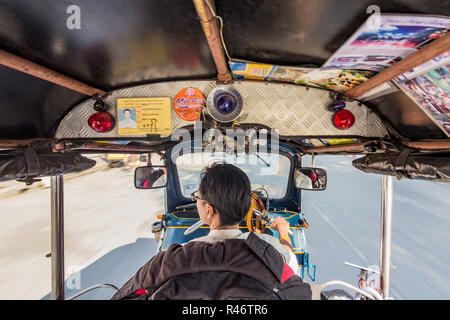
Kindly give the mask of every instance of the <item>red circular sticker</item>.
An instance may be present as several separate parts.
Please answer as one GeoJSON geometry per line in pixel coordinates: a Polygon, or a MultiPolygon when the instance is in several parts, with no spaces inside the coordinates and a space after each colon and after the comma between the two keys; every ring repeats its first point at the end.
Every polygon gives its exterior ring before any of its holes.
{"type": "Polygon", "coordinates": [[[202,108],[206,103],[204,95],[199,89],[190,87],[189,88],[185,88],[178,92],[173,101],[173,107],[177,115],[182,119],[188,121],[192,121],[199,120],[202,108]]]}

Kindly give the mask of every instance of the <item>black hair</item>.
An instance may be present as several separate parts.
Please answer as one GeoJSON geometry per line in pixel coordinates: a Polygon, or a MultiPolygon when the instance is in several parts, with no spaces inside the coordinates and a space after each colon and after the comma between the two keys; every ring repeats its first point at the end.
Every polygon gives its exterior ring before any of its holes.
{"type": "Polygon", "coordinates": [[[130,109],[126,108],[128,109],[124,109],[123,112],[124,115],[125,111],[127,111],[131,114],[132,114],[130,109]]]}
{"type": "Polygon", "coordinates": [[[201,178],[199,190],[203,199],[210,203],[219,215],[221,225],[234,225],[244,220],[250,208],[251,202],[251,184],[247,175],[240,169],[234,165],[223,163],[216,163],[204,169],[201,174],[201,178]]]}

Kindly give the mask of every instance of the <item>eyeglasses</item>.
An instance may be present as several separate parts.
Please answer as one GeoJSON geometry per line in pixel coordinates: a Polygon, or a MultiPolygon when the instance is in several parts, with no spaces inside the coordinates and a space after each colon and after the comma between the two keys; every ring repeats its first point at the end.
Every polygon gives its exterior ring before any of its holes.
{"type": "Polygon", "coordinates": [[[192,193],[191,193],[190,197],[192,201],[195,201],[200,200],[208,202],[207,200],[203,199],[198,196],[198,191],[199,190],[195,191],[192,193]]]}
{"type": "Polygon", "coordinates": [[[192,193],[191,193],[190,197],[192,201],[196,201],[199,200],[207,202],[209,204],[214,207],[214,205],[209,201],[205,199],[199,197],[198,194],[198,190],[196,191],[192,193]]]}
{"type": "Polygon", "coordinates": [[[196,201],[199,200],[207,202],[212,208],[215,213],[216,211],[215,206],[209,201],[201,198],[199,197],[198,196],[198,190],[194,192],[190,195],[192,201],[196,201]]]}

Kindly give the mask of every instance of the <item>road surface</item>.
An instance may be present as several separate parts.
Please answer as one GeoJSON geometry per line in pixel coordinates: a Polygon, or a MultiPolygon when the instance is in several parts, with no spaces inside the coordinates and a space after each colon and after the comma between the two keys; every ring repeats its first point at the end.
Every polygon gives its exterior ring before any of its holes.
{"type": "MultiPolygon", "coordinates": [[[[303,210],[310,225],[307,236],[311,257],[309,262],[318,265],[316,283],[322,283],[332,280],[341,280],[357,285],[359,270],[346,266],[343,262],[349,262],[362,266],[379,265],[381,202],[381,175],[364,173],[351,166],[352,158],[347,156],[317,156],[314,162],[314,166],[325,168],[328,174],[328,185],[325,191],[303,191],[303,210]]],[[[394,193],[392,227],[392,263],[395,268],[391,270],[391,296],[397,299],[450,299],[450,183],[402,179],[398,180],[394,178],[394,193]]],[[[311,164],[304,162],[303,166],[311,164]]]]}
{"type": "MultiPolygon", "coordinates": [[[[77,286],[83,289],[98,283],[110,283],[120,286],[138,270],[157,250],[150,226],[156,220],[156,215],[164,212],[163,195],[162,190],[138,190],[134,188],[134,171],[130,169],[115,168],[99,171],[73,179],[65,179],[64,188],[64,197],[65,214],[64,218],[65,244],[66,298],[77,292],[77,286]]],[[[45,257],[50,251],[50,188],[32,190],[0,200],[2,222],[0,236],[0,299],[48,299],[51,288],[50,258],[45,257]]],[[[85,295],[83,298],[108,299],[114,293],[111,289],[102,288],[85,295]]]]}

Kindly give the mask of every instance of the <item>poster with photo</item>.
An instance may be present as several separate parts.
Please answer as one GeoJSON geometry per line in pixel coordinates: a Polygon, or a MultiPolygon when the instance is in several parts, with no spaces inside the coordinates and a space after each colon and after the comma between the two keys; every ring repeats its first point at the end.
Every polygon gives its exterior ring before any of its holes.
{"type": "Polygon", "coordinates": [[[236,79],[251,79],[262,80],[283,81],[290,82],[299,83],[298,81],[302,76],[311,71],[316,70],[316,68],[293,67],[289,66],[283,66],[267,64],[263,64],[250,62],[240,62],[230,61],[229,63],[231,71],[236,79]]]}
{"type": "Polygon", "coordinates": [[[411,79],[403,76],[395,79],[394,80],[403,91],[421,107],[446,133],[450,138],[450,63],[448,64],[437,68],[411,79]]]}
{"type": "Polygon", "coordinates": [[[447,52],[424,63],[407,72],[400,76],[400,78],[405,79],[403,80],[412,79],[429,71],[440,67],[445,65],[450,64],[450,51],[447,52]]]}
{"type": "Polygon", "coordinates": [[[371,54],[373,55],[359,56],[352,56],[350,60],[348,56],[339,56],[331,59],[328,64],[325,65],[321,68],[325,69],[330,68],[336,69],[335,68],[345,69],[364,70],[379,72],[387,68],[391,65],[401,60],[402,57],[394,55],[383,55],[371,54]]]}
{"type": "Polygon", "coordinates": [[[331,89],[338,91],[345,91],[350,89],[358,85],[367,80],[376,74],[376,72],[370,71],[353,70],[341,69],[318,69],[308,73],[300,78],[307,84],[314,85],[331,89]]]}
{"type": "Polygon", "coordinates": [[[364,24],[330,57],[322,67],[329,68],[346,69],[369,70],[379,72],[423,47],[446,33],[450,27],[450,18],[445,17],[420,15],[398,14],[381,14],[370,16],[364,24]]]}
{"type": "Polygon", "coordinates": [[[281,81],[296,82],[300,79],[306,74],[317,69],[313,68],[294,67],[282,66],[276,66],[274,70],[272,72],[268,77],[269,80],[281,81]]]}
{"type": "Polygon", "coordinates": [[[447,134],[448,137],[450,137],[450,119],[448,116],[446,119],[438,120],[437,121],[439,124],[444,130],[447,134]]]}

